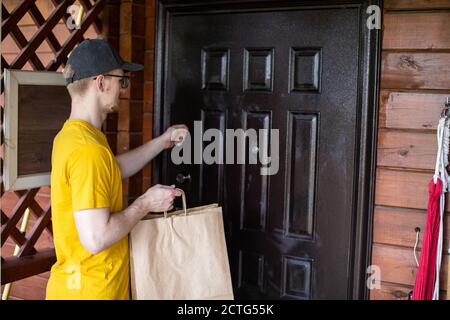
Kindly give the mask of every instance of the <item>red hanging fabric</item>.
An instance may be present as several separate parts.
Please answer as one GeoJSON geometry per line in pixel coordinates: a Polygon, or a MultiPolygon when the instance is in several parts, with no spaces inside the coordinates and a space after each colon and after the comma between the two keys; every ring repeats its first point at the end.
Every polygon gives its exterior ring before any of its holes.
{"type": "Polygon", "coordinates": [[[442,182],[438,177],[436,185],[432,179],[429,184],[429,194],[428,207],[425,232],[423,240],[419,266],[415,281],[412,298],[414,300],[431,300],[433,296],[436,273],[436,263],[437,247],[440,223],[440,198],[442,191],[442,182]]]}

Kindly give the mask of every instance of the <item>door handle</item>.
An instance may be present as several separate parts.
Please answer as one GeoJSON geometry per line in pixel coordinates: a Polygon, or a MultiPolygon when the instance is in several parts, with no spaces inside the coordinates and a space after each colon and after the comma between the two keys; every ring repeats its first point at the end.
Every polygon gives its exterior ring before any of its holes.
{"type": "Polygon", "coordinates": [[[188,183],[191,179],[191,177],[189,173],[178,173],[176,177],[176,181],[180,184],[184,184],[188,183]]]}

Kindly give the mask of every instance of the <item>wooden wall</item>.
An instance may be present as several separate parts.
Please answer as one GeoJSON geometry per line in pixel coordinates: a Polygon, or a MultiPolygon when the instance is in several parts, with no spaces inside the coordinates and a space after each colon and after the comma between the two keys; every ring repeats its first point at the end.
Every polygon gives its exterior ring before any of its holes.
{"type": "MultiPolygon", "coordinates": [[[[433,174],[437,149],[436,142],[436,127],[445,98],[450,95],[450,0],[385,0],[383,20],[382,63],[377,159],[376,188],[373,239],[372,264],[381,267],[381,290],[371,290],[370,299],[406,299],[413,286],[417,269],[413,253],[416,226],[421,229],[419,249],[425,228],[428,191],[428,184],[433,174]]],[[[441,276],[441,289],[446,287],[448,273],[447,266],[448,256],[445,254],[441,276]]],[[[445,253],[448,249],[450,224],[448,216],[450,206],[447,210],[445,229],[445,253]]],[[[446,298],[446,292],[442,291],[442,298],[446,298]]]]}

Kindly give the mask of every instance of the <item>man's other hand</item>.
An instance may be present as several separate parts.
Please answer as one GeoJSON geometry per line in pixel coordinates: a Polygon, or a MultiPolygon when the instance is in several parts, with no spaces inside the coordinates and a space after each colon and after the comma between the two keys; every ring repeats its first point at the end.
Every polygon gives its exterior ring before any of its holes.
{"type": "Polygon", "coordinates": [[[165,149],[171,148],[176,145],[180,145],[182,143],[189,131],[187,126],[183,124],[177,124],[179,125],[174,125],[168,128],[160,137],[163,143],[165,149]]]}
{"type": "Polygon", "coordinates": [[[181,196],[181,192],[175,188],[175,185],[167,186],[158,184],[148,189],[143,195],[142,195],[136,200],[141,208],[146,211],[151,212],[159,212],[168,211],[173,209],[173,201],[176,196],[181,196]]]}

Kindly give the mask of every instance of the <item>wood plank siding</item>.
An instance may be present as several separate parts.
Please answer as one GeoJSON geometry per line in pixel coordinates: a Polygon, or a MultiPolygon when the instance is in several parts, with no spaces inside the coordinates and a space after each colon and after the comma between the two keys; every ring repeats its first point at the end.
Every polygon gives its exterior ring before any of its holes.
{"type": "MultiPolygon", "coordinates": [[[[383,26],[381,86],[379,112],[375,206],[373,232],[373,241],[372,264],[381,267],[381,288],[372,290],[370,294],[370,299],[408,299],[408,294],[412,289],[417,269],[413,253],[416,235],[415,228],[420,227],[419,254],[425,228],[428,193],[428,184],[433,174],[437,149],[436,142],[436,127],[445,98],[450,95],[450,0],[385,0],[383,26]]],[[[444,255],[441,276],[441,290],[446,288],[448,255],[444,255]]],[[[445,232],[445,253],[448,249],[450,225],[448,218],[449,207],[447,198],[445,232]]],[[[441,293],[441,299],[446,299],[447,294],[444,289],[441,293]]]]}

